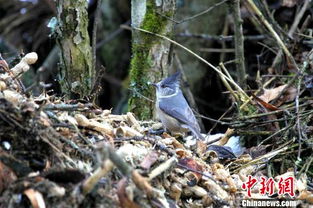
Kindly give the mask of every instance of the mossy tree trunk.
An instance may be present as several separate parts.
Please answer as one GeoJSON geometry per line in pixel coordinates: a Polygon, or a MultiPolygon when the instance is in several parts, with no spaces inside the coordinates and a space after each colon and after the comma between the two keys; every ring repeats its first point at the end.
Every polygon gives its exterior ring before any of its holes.
{"type": "Polygon", "coordinates": [[[58,26],[57,31],[58,39],[58,43],[61,50],[61,70],[60,83],[63,91],[69,98],[81,98],[88,95],[91,90],[94,73],[92,70],[92,57],[89,34],[87,30],[88,24],[88,15],[87,10],[88,2],[85,0],[57,0],[57,8],[58,26]]]}
{"type": "MultiPolygon", "coordinates": [[[[130,74],[130,86],[133,92],[129,100],[129,110],[133,112],[141,119],[151,119],[153,115],[154,103],[144,98],[147,97],[151,99],[155,99],[155,89],[147,84],[150,82],[158,82],[164,77],[168,75],[168,72],[171,66],[171,57],[170,42],[160,39],[155,36],[147,34],[135,30],[133,31],[132,50],[132,56],[130,74]]],[[[173,19],[176,7],[175,0],[131,0],[131,12],[132,26],[144,29],[154,33],[156,33],[171,37],[173,29],[173,22],[167,18],[173,19]]]]}

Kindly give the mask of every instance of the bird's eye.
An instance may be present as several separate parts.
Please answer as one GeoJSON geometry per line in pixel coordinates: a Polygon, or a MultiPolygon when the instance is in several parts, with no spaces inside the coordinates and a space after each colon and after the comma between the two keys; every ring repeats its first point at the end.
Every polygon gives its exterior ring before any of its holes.
{"type": "Polygon", "coordinates": [[[165,85],[163,84],[162,83],[161,88],[165,88],[165,85]]]}

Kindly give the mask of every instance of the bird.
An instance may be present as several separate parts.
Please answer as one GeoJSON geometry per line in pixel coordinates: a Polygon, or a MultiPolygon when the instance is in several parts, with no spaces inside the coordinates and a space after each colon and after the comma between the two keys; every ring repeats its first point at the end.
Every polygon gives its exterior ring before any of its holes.
{"type": "Polygon", "coordinates": [[[152,83],[156,90],[156,115],[161,121],[166,130],[170,131],[173,134],[185,133],[191,131],[192,133],[197,139],[204,140],[204,138],[201,134],[199,125],[196,119],[194,114],[186,100],[180,88],[180,84],[181,72],[178,71],[172,75],[164,79],[157,83],[152,83]]]}

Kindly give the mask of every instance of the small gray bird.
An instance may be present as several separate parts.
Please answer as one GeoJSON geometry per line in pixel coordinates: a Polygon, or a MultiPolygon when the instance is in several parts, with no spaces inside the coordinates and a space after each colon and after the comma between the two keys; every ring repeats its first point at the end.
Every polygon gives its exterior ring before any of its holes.
{"type": "Polygon", "coordinates": [[[194,115],[180,89],[180,73],[176,71],[176,73],[164,79],[157,83],[152,84],[156,89],[156,98],[157,96],[156,105],[156,113],[159,118],[164,126],[169,131],[174,134],[191,131],[198,139],[204,139],[200,132],[200,128],[194,115]]]}

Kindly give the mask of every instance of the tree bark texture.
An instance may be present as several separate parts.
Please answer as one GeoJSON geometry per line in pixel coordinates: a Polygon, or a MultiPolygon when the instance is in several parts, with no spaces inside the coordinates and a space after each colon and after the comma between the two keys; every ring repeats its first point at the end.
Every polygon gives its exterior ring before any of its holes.
{"type": "Polygon", "coordinates": [[[63,91],[68,97],[75,98],[79,97],[80,98],[89,95],[92,87],[92,82],[94,74],[92,70],[92,57],[89,34],[87,30],[88,24],[88,15],[87,10],[88,2],[85,0],[57,0],[58,26],[57,31],[58,37],[58,41],[61,51],[61,66],[60,83],[63,91]]]}
{"type": "MultiPolygon", "coordinates": [[[[172,65],[170,45],[168,41],[160,39],[155,36],[137,31],[133,31],[132,48],[132,56],[130,74],[130,87],[132,90],[132,94],[129,100],[129,111],[133,112],[141,119],[151,119],[153,115],[154,103],[144,98],[155,99],[155,89],[147,84],[150,82],[158,82],[164,77],[168,75],[168,72],[172,65]]],[[[161,34],[170,37],[172,36],[173,26],[173,22],[167,18],[173,19],[176,7],[175,0],[132,0],[131,11],[132,26],[144,29],[154,33],[161,34]]]]}

